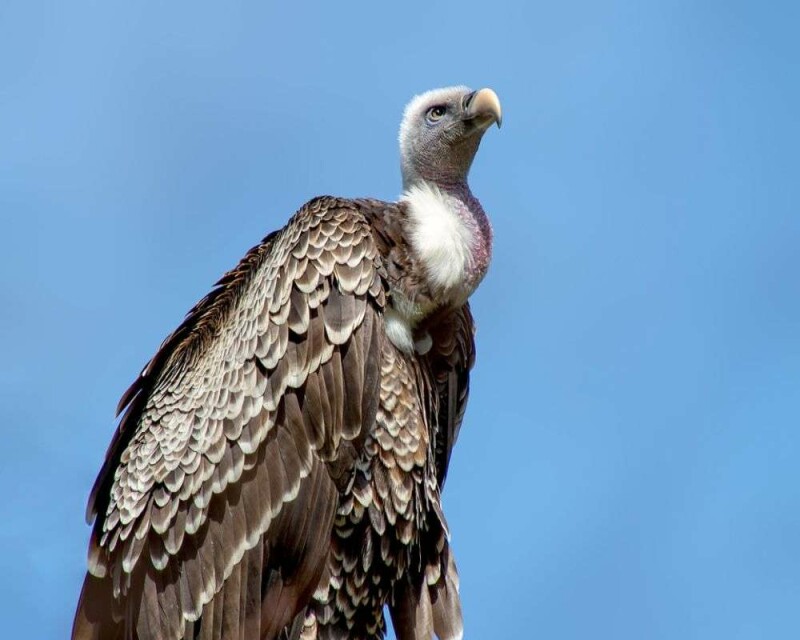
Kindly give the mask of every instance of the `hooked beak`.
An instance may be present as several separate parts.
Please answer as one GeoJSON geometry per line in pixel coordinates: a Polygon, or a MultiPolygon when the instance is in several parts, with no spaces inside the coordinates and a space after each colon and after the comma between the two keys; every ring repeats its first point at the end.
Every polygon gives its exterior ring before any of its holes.
{"type": "Polygon", "coordinates": [[[463,102],[464,112],[463,121],[473,121],[480,130],[485,130],[495,122],[499,129],[502,123],[502,114],[500,101],[496,93],[492,89],[484,88],[466,95],[463,102]]]}

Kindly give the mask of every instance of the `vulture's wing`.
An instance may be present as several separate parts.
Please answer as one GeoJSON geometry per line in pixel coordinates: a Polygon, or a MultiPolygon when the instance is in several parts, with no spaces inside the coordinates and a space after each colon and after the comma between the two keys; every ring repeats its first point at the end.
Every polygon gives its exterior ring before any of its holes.
{"type": "Polygon", "coordinates": [[[453,447],[457,439],[466,408],[469,390],[469,376],[475,360],[474,323],[468,302],[437,324],[431,334],[433,346],[429,354],[438,393],[438,407],[436,411],[435,449],[437,476],[440,488],[444,484],[453,447]]]}
{"type": "MultiPolygon", "coordinates": [[[[446,477],[450,458],[465,412],[469,388],[469,375],[475,359],[474,326],[469,305],[464,305],[431,324],[432,349],[427,353],[435,385],[432,410],[436,416],[432,431],[437,481],[441,491],[446,477]]],[[[428,638],[435,633],[438,638],[463,638],[463,626],[460,600],[458,596],[459,581],[452,548],[446,545],[446,566],[433,565],[428,567],[428,588],[420,591],[412,588],[407,581],[395,585],[394,597],[389,606],[395,628],[399,637],[428,638]]]]}
{"type": "Polygon", "coordinates": [[[73,639],[137,636],[167,638],[274,637],[306,603],[317,586],[326,561],[338,494],[349,480],[353,462],[376,413],[382,333],[379,315],[385,301],[385,280],[368,224],[351,201],[320,198],[305,205],[283,230],[250,251],[189,314],[183,324],[166,341],[119,404],[126,409],[90,498],[88,516],[96,518],[90,548],[89,568],[75,620],[73,639]]]}

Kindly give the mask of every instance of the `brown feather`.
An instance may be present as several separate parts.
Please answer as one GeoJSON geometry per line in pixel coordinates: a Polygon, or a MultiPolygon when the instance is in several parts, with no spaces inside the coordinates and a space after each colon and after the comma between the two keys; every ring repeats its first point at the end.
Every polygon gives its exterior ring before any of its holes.
{"type": "MultiPolygon", "coordinates": [[[[348,240],[338,225],[341,218],[358,220],[359,213],[352,202],[324,199],[310,202],[282,232],[269,236],[218,282],[218,286],[192,309],[180,327],[168,338],[121,400],[122,418],[89,501],[88,515],[97,515],[90,568],[100,576],[110,564],[117,584],[118,601],[104,580],[88,575],[76,617],[74,637],[102,637],[119,627],[97,611],[101,593],[111,594],[106,609],[119,617],[133,616],[131,629],[141,637],[183,637],[185,631],[206,638],[236,637],[266,623],[267,637],[276,636],[310,598],[324,569],[337,500],[335,487],[314,456],[336,457],[345,415],[354,416],[353,405],[375,404],[378,377],[367,368],[367,355],[346,364],[362,367],[362,373],[347,372],[356,393],[345,392],[341,357],[333,347],[367,339],[352,352],[366,354],[378,344],[371,331],[358,338],[358,326],[379,312],[384,300],[352,298],[362,275],[374,273],[378,252],[370,242],[365,220],[350,224],[348,234],[360,233],[358,242],[348,240]],[[290,543],[294,565],[284,567],[280,590],[261,592],[262,575],[272,575],[285,562],[279,553],[260,553],[264,545],[285,548],[290,543]],[[261,611],[270,612],[269,604],[260,605],[256,619],[250,613],[263,598],[277,603],[270,623],[261,622],[261,611]],[[141,575],[142,589],[127,587],[135,575],[141,575]],[[200,619],[196,625],[184,625],[184,620],[200,619]],[[346,217],[336,212],[348,207],[346,217]]],[[[366,425],[348,424],[347,436],[356,437],[366,425]]]]}

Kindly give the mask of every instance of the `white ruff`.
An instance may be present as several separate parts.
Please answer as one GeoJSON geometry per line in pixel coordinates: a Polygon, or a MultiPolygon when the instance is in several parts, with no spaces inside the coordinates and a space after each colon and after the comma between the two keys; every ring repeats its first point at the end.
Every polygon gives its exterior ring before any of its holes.
{"type": "Polygon", "coordinates": [[[473,232],[460,216],[454,211],[451,198],[434,185],[424,183],[412,185],[403,195],[401,200],[407,202],[409,213],[409,238],[412,249],[423,267],[429,283],[433,288],[449,292],[462,286],[465,280],[472,255],[473,232]]]}

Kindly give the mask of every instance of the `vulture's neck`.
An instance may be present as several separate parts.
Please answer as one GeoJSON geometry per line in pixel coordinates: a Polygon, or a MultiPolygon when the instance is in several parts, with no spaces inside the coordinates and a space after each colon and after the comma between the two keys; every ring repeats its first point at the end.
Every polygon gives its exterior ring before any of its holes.
{"type": "Polygon", "coordinates": [[[430,338],[424,329],[425,321],[435,312],[459,307],[464,304],[485,275],[491,258],[492,232],[490,223],[480,203],[471,192],[466,182],[447,184],[419,181],[406,188],[400,200],[404,214],[402,218],[402,236],[409,249],[411,259],[404,277],[399,278],[392,292],[392,306],[387,312],[387,332],[392,342],[402,351],[424,353],[431,347],[430,338]],[[421,287],[403,285],[417,282],[421,287]]]}
{"type": "Polygon", "coordinates": [[[447,306],[461,306],[481,281],[487,271],[491,256],[492,244],[492,231],[490,223],[478,199],[473,195],[466,182],[446,184],[420,181],[407,188],[401,199],[407,205],[406,236],[417,264],[422,270],[424,279],[440,304],[447,306]]]}

